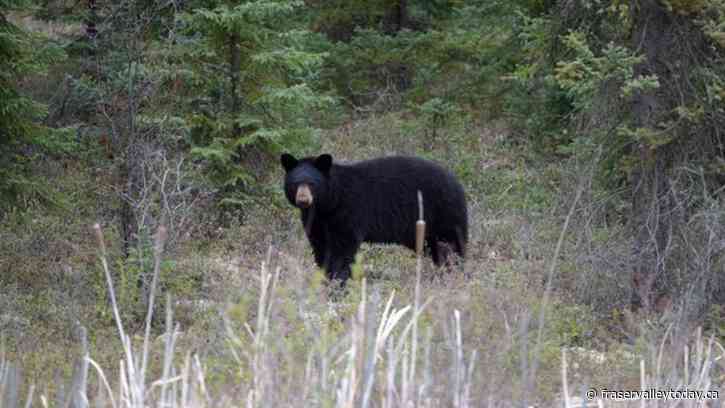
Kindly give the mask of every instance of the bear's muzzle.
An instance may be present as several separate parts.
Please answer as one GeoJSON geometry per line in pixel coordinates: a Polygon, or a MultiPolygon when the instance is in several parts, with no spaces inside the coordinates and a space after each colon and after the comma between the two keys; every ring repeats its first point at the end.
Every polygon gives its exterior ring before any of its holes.
{"type": "Polygon", "coordinates": [[[301,184],[297,189],[295,200],[295,204],[300,208],[305,209],[311,207],[313,203],[313,195],[309,185],[305,184],[301,184]]]}

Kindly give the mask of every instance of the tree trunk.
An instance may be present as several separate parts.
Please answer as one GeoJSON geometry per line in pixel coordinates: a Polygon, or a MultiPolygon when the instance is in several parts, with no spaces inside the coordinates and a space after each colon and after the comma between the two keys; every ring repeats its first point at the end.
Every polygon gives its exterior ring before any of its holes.
{"type": "Polygon", "coordinates": [[[674,216],[675,201],[671,189],[670,173],[676,160],[683,160],[682,152],[678,152],[678,146],[686,142],[687,130],[680,126],[662,126],[667,122],[674,123],[674,112],[676,107],[691,103],[694,97],[694,90],[689,80],[692,68],[695,63],[693,49],[701,48],[705,41],[690,17],[676,15],[657,0],[633,0],[630,4],[633,15],[632,49],[645,58],[634,70],[635,77],[643,75],[656,75],[660,84],[659,88],[642,90],[633,96],[631,108],[633,128],[649,132],[658,137],[671,136],[673,141],[657,147],[642,139],[635,142],[633,156],[638,159],[631,177],[632,211],[630,220],[634,239],[632,280],[634,288],[633,306],[640,306],[652,311],[669,296],[667,285],[669,281],[666,261],[672,248],[673,228],[678,224],[674,216]]]}
{"type": "Polygon", "coordinates": [[[396,33],[402,30],[407,24],[407,0],[398,0],[393,7],[392,14],[392,22],[393,28],[396,33]]]}
{"type": "MultiPolygon", "coordinates": [[[[383,23],[384,32],[389,35],[394,36],[408,26],[408,13],[406,0],[398,0],[393,2],[392,6],[386,13],[383,23]]],[[[411,84],[411,74],[408,63],[392,63],[388,68],[392,77],[392,79],[398,91],[404,91],[410,88],[411,84]]]]}
{"type": "Polygon", "coordinates": [[[127,127],[123,144],[125,151],[122,157],[123,162],[120,167],[120,176],[125,185],[123,191],[125,196],[121,200],[121,219],[123,238],[123,254],[127,259],[130,254],[130,248],[138,244],[140,227],[136,211],[131,202],[140,196],[141,184],[141,156],[138,151],[139,143],[135,122],[139,96],[136,91],[135,70],[134,66],[137,61],[138,52],[136,39],[132,37],[129,42],[127,69],[128,74],[127,97],[127,127]]]}
{"type": "Polygon", "coordinates": [[[96,57],[97,45],[97,39],[98,33],[96,24],[97,20],[97,5],[96,0],[88,0],[87,7],[88,5],[88,16],[86,22],[86,39],[88,42],[88,46],[85,60],[83,66],[84,73],[94,78],[98,79],[98,70],[96,57]]]}
{"type": "Polygon", "coordinates": [[[97,7],[96,0],[88,0],[88,8],[89,14],[88,19],[86,23],[86,34],[89,40],[90,41],[95,41],[97,34],[96,22],[97,18],[97,7]]]}
{"type": "MultiPolygon", "coordinates": [[[[230,92],[231,96],[230,113],[234,115],[239,113],[241,109],[241,98],[238,91],[240,79],[241,59],[240,40],[240,36],[237,32],[233,32],[229,38],[230,55],[229,70],[230,92]]],[[[239,125],[235,123],[233,129],[234,138],[237,138],[241,136],[242,131],[239,125]]]]}
{"type": "Polygon", "coordinates": [[[123,184],[122,188],[123,194],[120,204],[120,222],[122,238],[122,255],[127,259],[131,253],[131,248],[135,247],[139,244],[138,236],[140,227],[138,218],[132,200],[138,199],[140,192],[141,177],[140,173],[142,164],[140,153],[134,144],[139,142],[135,140],[129,140],[126,151],[122,158],[123,161],[119,167],[119,178],[123,184]]]}

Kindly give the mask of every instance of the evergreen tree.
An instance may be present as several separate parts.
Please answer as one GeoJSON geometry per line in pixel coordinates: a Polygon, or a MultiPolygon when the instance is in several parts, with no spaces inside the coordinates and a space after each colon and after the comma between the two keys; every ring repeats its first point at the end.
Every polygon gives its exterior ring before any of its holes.
{"type": "Polygon", "coordinates": [[[721,130],[725,124],[721,103],[725,62],[721,40],[725,13],[725,5],[718,0],[661,2],[654,0],[625,2],[583,2],[579,5],[556,3],[547,13],[521,13],[518,37],[524,46],[521,60],[512,75],[517,87],[508,97],[510,112],[520,118],[519,128],[530,140],[559,154],[597,163],[597,172],[592,194],[608,194],[613,202],[607,208],[610,216],[628,225],[632,240],[631,271],[624,279],[632,283],[632,302],[649,310],[673,295],[690,293],[688,303],[696,313],[714,297],[721,299],[725,282],[719,274],[713,273],[718,261],[713,258],[705,268],[688,263],[687,242],[710,228],[691,221],[712,205],[722,188],[723,137],[721,130]]]}
{"type": "Polygon", "coordinates": [[[305,29],[305,20],[299,17],[304,3],[300,1],[282,1],[261,0],[240,2],[202,2],[205,7],[189,10],[184,19],[187,24],[186,38],[180,42],[179,51],[187,57],[182,63],[193,71],[189,79],[197,97],[192,101],[191,125],[193,153],[205,160],[212,179],[227,192],[227,199],[239,194],[237,187],[244,186],[248,189],[253,185],[252,173],[239,164],[256,154],[284,149],[294,151],[315,146],[314,115],[332,106],[334,99],[319,92],[317,73],[325,55],[313,48],[321,39],[305,29]]]}
{"type": "Polygon", "coordinates": [[[28,200],[55,201],[54,195],[48,185],[32,174],[32,163],[41,155],[70,149],[70,144],[65,137],[68,133],[55,131],[44,126],[42,122],[46,114],[46,107],[28,96],[23,89],[23,81],[35,75],[43,74],[52,62],[62,58],[61,50],[46,39],[26,32],[23,28],[12,22],[11,16],[18,16],[32,8],[32,2],[27,0],[1,0],[0,5],[0,215],[11,207],[27,204],[28,200]]]}

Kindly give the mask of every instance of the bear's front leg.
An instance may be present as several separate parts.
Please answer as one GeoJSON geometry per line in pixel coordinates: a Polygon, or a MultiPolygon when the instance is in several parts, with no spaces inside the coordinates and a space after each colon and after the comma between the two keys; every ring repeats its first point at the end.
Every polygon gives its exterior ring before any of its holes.
{"type": "Polygon", "coordinates": [[[327,246],[327,241],[323,235],[313,237],[311,236],[307,238],[312,248],[315,261],[318,267],[325,269],[327,268],[327,261],[329,252],[327,246]]]}
{"type": "Polygon", "coordinates": [[[351,276],[351,264],[355,261],[355,256],[361,244],[361,240],[338,240],[330,239],[328,249],[329,255],[326,267],[326,272],[327,276],[330,281],[334,280],[339,281],[340,286],[344,287],[346,282],[351,276]]]}
{"type": "Polygon", "coordinates": [[[324,223],[319,221],[315,222],[315,218],[314,209],[302,210],[302,223],[304,227],[305,233],[312,248],[315,261],[318,267],[326,269],[326,262],[328,255],[327,240],[327,236],[329,232],[324,223]]]}

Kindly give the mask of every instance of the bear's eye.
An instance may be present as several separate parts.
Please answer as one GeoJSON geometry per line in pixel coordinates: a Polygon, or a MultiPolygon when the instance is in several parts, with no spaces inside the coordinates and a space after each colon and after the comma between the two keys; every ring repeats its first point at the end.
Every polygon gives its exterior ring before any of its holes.
{"type": "Polygon", "coordinates": [[[291,184],[296,188],[297,188],[301,185],[305,184],[311,186],[315,186],[319,184],[319,180],[314,177],[311,177],[307,175],[298,175],[300,176],[296,177],[291,180],[291,184]]]}

